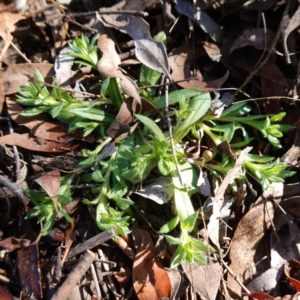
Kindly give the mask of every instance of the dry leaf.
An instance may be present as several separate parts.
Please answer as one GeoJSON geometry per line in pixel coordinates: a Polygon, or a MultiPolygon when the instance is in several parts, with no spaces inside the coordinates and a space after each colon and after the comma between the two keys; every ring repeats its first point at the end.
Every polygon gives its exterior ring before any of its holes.
{"type": "Polygon", "coordinates": [[[13,296],[13,295],[7,291],[4,287],[0,286],[0,299],[3,300],[12,300],[16,298],[14,297],[13,296]]]}
{"type": "Polygon", "coordinates": [[[233,52],[235,50],[244,47],[248,46],[252,46],[259,50],[264,50],[268,48],[271,44],[272,43],[274,38],[274,33],[268,29],[266,33],[263,28],[250,28],[252,29],[247,29],[236,39],[234,41],[230,49],[229,54],[233,52]]]}
{"type": "Polygon", "coordinates": [[[52,200],[54,204],[57,214],[60,215],[60,214],[57,207],[58,195],[61,183],[60,172],[57,170],[53,170],[41,176],[34,180],[36,182],[45,190],[48,195],[52,200]]]}
{"type": "Polygon", "coordinates": [[[4,41],[4,45],[1,51],[0,56],[0,63],[2,60],[4,55],[13,39],[13,37],[10,33],[15,31],[15,26],[13,25],[25,17],[17,13],[4,12],[0,12],[0,35],[4,41]]]}
{"type": "Polygon", "coordinates": [[[227,188],[230,183],[237,177],[241,170],[244,161],[247,155],[251,151],[252,147],[246,147],[241,153],[236,161],[235,165],[226,175],[217,191],[213,200],[213,213],[210,218],[207,228],[209,235],[209,237],[214,244],[220,249],[219,238],[219,220],[221,211],[224,204],[224,195],[227,188]]]}
{"type": "MultiPolygon", "coordinates": [[[[280,70],[275,64],[270,64],[262,66],[257,74],[257,75],[261,76],[262,97],[283,96],[287,96],[289,89],[289,85],[284,75],[280,70]]],[[[263,102],[264,110],[265,114],[276,114],[282,112],[282,108],[279,100],[267,100],[263,102]]]]}
{"type": "MultiPolygon", "coordinates": [[[[190,71],[191,66],[194,60],[200,57],[202,53],[198,51],[195,51],[195,57],[193,57],[192,44],[185,44],[175,49],[169,56],[169,63],[172,70],[172,77],[174,81],[178,81],[191,78],[190,71]]],[[[196,88],[207,92],[212,91],[219,87],[227,80],[228,76],[228,72],[222,77],[218,79],[205,82],[201,74],[198,70],[196,73],[196,79],[192,79],[188,81],[179,82],[178,85],[182,87],[187,89],[192,88],[196,88]]]]}
{"type": "Polygon", "coordinates": [[[75,148],[77,146],[75,146],[70,143],[58,143],[53,141],[49,141],[37,138],[34,138],[30,136],[31,135],[27,133],[23,134],[14,133],[0,137],[0,142],[2,142],[5,144],[12,146],[18,146],[25,149],[35,151],[53,153],[60,153],[70,151],[70,150],[75,148]]]}
{"type": "Polygon", "coordinates": [[[133,278],[134,288],[138,298],[141,300],[157,300],[163,297],[170,297],[171,293],[171,287],[170,280],[167,273],[158,259],[154,256],[154,247],[150,236],[148,232],[144,230],[139,229],[135,224],[132,229],[132,234],[137,251],[134,262],[133,267],[133,278]]]}
{"type": "Polygon", "coordinates": [[[3,105],[4,105],[5,97],[4,89],[1,78],[0,79],[0,114],[2,113],[3,105]]]}
{"type": "MultiPolygon", "coordinates": [[[[282,197],[283,189],[283,183],[275,183],[263,193],[263,195],[256,201],[254,205],[240,221],[233,237],[231,246],[230,255],[231,264],[230,267],[233,272],[241,282],[245,284],[255,274],[252,274],[252,270],[254,258],[256,252],[256,248],[259,242],[264,236],[267,229],[270,228],[274,214],[273,202],[267,200],[272,196],[276,201],[282,197]]],[[[233,297],[241,299],[241,287],[232,276],[228,273],[227,285],[233,297]]]]}
{"type": "Polygon", "coordinates": [[[284,270],[285,274],[288,278],[291,284],[293,285],[297,292],[300,292],[300,278],[299,274],[300,266],[300,262],[295,260],[290,260],[290,261],[286,263],[284,270]]]}
{"type": "Polygon", "coordinates": [[[206,52],[210,58],[214,61],[219,62],[221,58],[222,55],[221,54],[220,49],[216,44],[205,41],[204,43],[203,41],[203,46],[206,52]]]}
{"type": "Polygon", "coordinates": [[[196,262],[192,264],[187,264],[183,261],[181,264],[186,275],[188,277],[193,288],[201,297],[201,299],[211,300],[215,300],[217,295],[221,279],[221,271],[219,263],[215,260],[210,259],[206,265],[201,265],[196,262]]]}
{"type": "Polygon", "coordinates": [[[23,64],[14,64],[8,67],[4,70],[0,70],[0,80],[2,81],[5,95],[12,94],[17,92],[21,86],[29,82],[29,78],[25,75],[32,77],[35,69],[40,70],[39,71],[44,78],[47,77],[51,78],[55,75],[54,70],[52,64],[44,63],[46,64],[40,63],[25,63],[23,64]]]}
{"type": "MultiPolygon", "coordinates": [[[[111,15],[103,15],[99,16],[99,19],[105,26],[114,28],[129,35],[134,40],[135,48],[135,54],[137,58],[145,65],[152,69],[156,70],[164,74],[170,78],[167,55],[162,43],[153,40],[150,34],[149,28],[149,24],[145,20],[140,17],[130,15],[116,14],[111,15]]],[[[136,7],[130,2],[123,7],[124,10],[131,9],[136,10],[136,7]]],[[[140,7],[147,4],[139,3],[140,7]]],[[[115,7],[111,7],[108,9],[112,9],[115,7]]],[[[105,11],[104,7],[101,11],[105,11]]]]}

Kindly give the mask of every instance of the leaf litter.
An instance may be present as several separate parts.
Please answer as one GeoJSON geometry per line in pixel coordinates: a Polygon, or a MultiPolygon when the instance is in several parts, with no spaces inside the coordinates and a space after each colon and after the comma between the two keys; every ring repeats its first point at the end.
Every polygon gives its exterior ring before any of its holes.
{"type": "Polygon", "coordinates": [[[0,248],[6,251],[1,273],[8,280],[0,282],[0,298],[33,299],[65,299],[71,287],[79,300],[84,293],[90,299],[132,299],[187,298],[200,297],[204,299],[287,299],[296,299],[299,291],[299,207],[298,167],[299,163],[298,134],[288,124],[297,126],[299,70],[298,66],[297,37],[299,7],[295,5],[284,11],[289,3],[246,3],[237,10],[225,0],[212,4],[201,1],[149,1],[123,0],[108,4],[83,2],[75,8],[65,2],[63,9],[59,2],[41,4],[42,9],[18,5],[0,12],[1,59],[0,82],[1,124],[0,151],[1,159],[0,176],[2,209],[0,248]],[[25,206],[19,200],[11,183],[16,184],[24,179],[31,202],[25,206]],[[250,76],[255,75],[240,94],[233,92],[250,76]],[[166,97],[170,105],[170,123],[164,118],[166,97]],[[176,150],[171,152],[169,132],[173,132],[176,150]],[[263,101],[243,103],[247,98],[263,98],[263,101]],[[62,255],[58,241],[66,245],[67,249],[62,255]],[[166,92],[164,77],[172,81],[166,92]],[[282,28],[273,20],[284,19],[282,28]],[[11,47],[16,47],[16,54],[10,55],[11,47]],[[87,280],[85,285],[77,285],[83,279],[87,280]],[[81,16],[81,11],[94,13],[81,16]],[[256,64],[260,70],[252,74],[256,64]],[[69,253],[75,253],[74,263],[69,253]],[[50,271],[55,263],[55,275],[50,271]],[[210,109],[211,95],[215,98],[210,109]],[[114,241],[105,242],[118,234],[114,241]],[[98,262],[95,253],[103,259],[98,262]],[[89,282],[89,273],[95,277],[89,282]],[[100,36],[94,35],[98,28],[100,36]],[[275,49],[270,48],[275,40],[275,49]],[[180,175],[185,185],[181,185],[180,175]]]}

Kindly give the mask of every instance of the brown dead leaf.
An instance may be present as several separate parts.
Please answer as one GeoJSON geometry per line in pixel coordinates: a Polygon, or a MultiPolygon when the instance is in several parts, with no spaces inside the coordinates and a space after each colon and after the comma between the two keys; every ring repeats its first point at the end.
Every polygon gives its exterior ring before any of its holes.
{"type": "Polygon", "coordinates": [[[0,248],[4,249],[10,252],[14,251],[16,249],[20,248],[24,246],[27,246],[31,244],[31,241],[27,239],[18,239],[14,237],[9,237],[5,239],[0,241],[0,248]]]}
{"type": "Polygon", "coordinates": [[[4,45],[1,51],[0,56],[0,63],[2,60],[4,55],[13,39],[13,37],[10,33],[15,31],[15,25],[13,25],[25,17],[17,13],[5,12],[1,12],[0,15],[0,35],[4,41],[4,45]]]}
{"type": "MultiPolygon", "coordinates": [[[[274,207],[272,202],[268,200],[271,196],[276,201],[281,199],[283,192],[283,183],[275,183],[263,193],[261,197],[256,201],[254,205],[240,221],[233,237],[230,252],[230,259],[231,263],[230,268],[240,281],[245,284],[254,274],[252,272],[253,263],[257,245],[264,235],[267,229],[271,226],[274,214],[274,207]]],[[[242,290],[232,275],[228,274],[227,283],[228,288],[232,296],[235,298],[241,299],[242,290]]]]}
{"type": "Polygon", "coordinates": [[[290,260],[289,262],[285,264],[285,266],[284,270],[285,274],[288,278],[291,284],[293,285],[297,292],[300,292],[300,278],[299,274],[300,268],[300,262],[295,260],[290,260]]]}
{"type": "MultiPolygon", "coordinates": [[[[114,28],[129,35],[134,40],[135,48],[135,54],[138,60],[148,67],[166,75],[166,76],[170,77],[169,70],[168,61],[166,52],[162,43],[153,40],[150,34],[149,28],[149,24],[145,20],[140,17],[129,15],[121,14],[105,15],[98,16],[98,18],[105,26],[114,28]]],[[[144,2],[136,1],[130,1],[121,8],[125,10],[132,9],[136,10],[136,7],[145,8],[146,5],[149,5],[149,2],[143,1],[144,2]]],[[[101,11],[105,12],[106,8],[102,8],[101,11]]],[[[115,7],[110,7],[109,10],[115,7]]],[[[152,1],[153,3],[158,1],[152,1]]]]}
{"type": "Polygon", "coordinates": [[[238,38],[234,40],[233,44],[230,49],[229,54],[233,52],[235,50],[244,47],[248,46],[252,46],[259,50],[263,50],[268,48],[271,44],[272,43],[274,38],[274,33],[268,29],[266,33],[265,32],[263,28],[252,28],[250,29],[246,29],[238,38]]]}
{"type": "Polygon", "coordinates": [[[29,81],[29,78],[25,75],[33,76],[35,69],[38,69],[41,74],[44,78],[47,77],[52,78],[55,74],[52,64],[45,63],[25,63],[23,64],[14,64],[8,67],[4,70],[0,70],[0,81],[2,81],[5,95],[16,93],[20,87],[29,81]]]}
{"type": "Polygon", "coordinates": [[[163,297],[170,297],[171,291],[171,287],[169,279],[167,274],[163,267],[158,259],[156,259],[153,253],[146,249],[144,249],[136,254],[135,260],[133,266],[133,276],[134,288],[138,298],[141,300],[157,300],[163,297]]]}
{"type": "MultiPolygon", "coordinates": [[[[283,96],[287,96],[289,89],[289,85],[285,77],[279,68],[274,64],[263,65],[260,69],[257,75],[261,76],[262,93],[262,97],[283,96]]],[[[276,114],[282,112],[282,108],[279,100],[267,100],[263,102],[264,110],[265,114],[276,114]]]]}
{"type": "Polygon", "coordinates": [[[69,229],[66,231],[65,244],[65,249],[63,257],[61,261],[61,262],[63,265],[65,261],[72,245],[76,238],[75,224],[74,219],[73,221],[70,225],[69,229]]]}
{"type": "Polygon", "coordinates": [[[34,180],[36,182],[45,190],[48,195],[52,200],[54,204],[57,214],[59,214],[59,212],[57,206],[58,195],[61,183],[60,172],[57,170],[53,170],[41,176],[34,180]]]}
{"type": "Polygon", "coordinates": [[[98,47],[102,53],[102,56],[98,64],[98,69],[102,76],[106,77],[121,78],[121,85],[124,92],[135,99],[135,108],[140,102],[140,97],[138,92],[138,88],[135,83],[122,73],[119,69],[119,65],[121,61],[115,49],[115,44],[113,40],[109,38],[106,34],[102,34],[98,40],[98,47]]]}
{"type": "MultiPolygon", "coordinates": [[[[133,116],[136,111],[136,103],[135,99],[130,97],[122,104],[120,109],[115,119],[111,125],[109,127],[106,132],[107,135],[114,138],[118,137],[123,134],[129,132],[131,128],[129,125],[133,120],[133,116]]],[[[150,102],[146,99],[141,97],[140,99],[141,101],[141,109],[138,113],[152,112],[150,111],[155,112],[158,114],[163,118],[163,116],[159,110],[150,102]]]]}
{"type": "Polygon", "coordinates": [[[68,125],[56,120],[51,119],[48,114],[41,114],[37,116],[29,117],[25,117],[19,114],[24,110],[15,100],[14,97],[6,97],[6,101],[8,112],[11,118],[19,125],[23,125],[30,129],[32,134],[38,138],[44,139],[52,141],[56,141],[61,143],[63,142],[68,143],[68,139],[66,137],[66,133],[68,130],[68,125]]]}
{"type": "MultiPolygon", "coordinates": [[[[178,81],[191,78],[190,71],[191,66],[193,62],[193,60],[198,58],[202,55],[200,51],[195,51],[195,57],[193,57],[193,53],[191,44],[184,44],[173,51],[169,56],[169,64],[172,70],[172,77],[174,81],[178,81]]],[[[203,77],[198,70],[196,73],[196,79],[192,79],[188,81],[180,82],[177,84],[183,88],[195,88],[209,92],[214,90],[219,87],[227,80],[228,76],[228,72],[222,77],[218,79],[209,81],[204,81],[203,77]]]]}
{"type": "Polygon", "coordinates": [[[140,300],[157,300],[163,297],[170,297],[171,293],[171,287],[170,280],[167,273],[158,259],[154,256],[154,246],[151,238],[148,232],[144,230],[139,229],[136,224],[132,228],[132,234],[134,241],[135,246],[137,250],[133,266],[133,278],[134,288],[137,295],[140,300]]]}
{"type": "Polygon", "coordinates": [[[183,267],[184,272],[188,277],[193,288],[203,299],[210,300],[215,300],[217,295],[221,279],[221,273],[220,266],[218,262],[214,260],[209,260],[207,265],[201,265],[197,263],[189,264],[184,263],[186,262],[181,262],[181,266],[183,267]],[[198,279],[201,278],[201,280],[198,279]]]}
{"type": "Polygon", "coordinates": [[[295,216],[300,217],[300,196],[294,196],[296,197],[292,197],[285,199],[281,202],[281,206],[287,211],[291,214],[295,216]]]}
{"type": "Polygon", "coordinates": [[[14,133],[0,137],[0,142],[2,142],[5,144],[12,146],[18,146],[25,149],[35,151],[53,153],[60,153],[70,151],[70,150],[75,148],[77,146],[75,146],[70,143],[65,142],[61,143],[58,143],[53,141],[49,141],[37,138],[31,137],[29,133],[21,134],[15,133],[14,133]]]}
{"type": "Polygon", "coordinates": [[[3,300],[12,300],[16,298],[14,297],[13,296],[13,295],[7,291],[4,287],[0,286],[0,299],[3,300]]]}

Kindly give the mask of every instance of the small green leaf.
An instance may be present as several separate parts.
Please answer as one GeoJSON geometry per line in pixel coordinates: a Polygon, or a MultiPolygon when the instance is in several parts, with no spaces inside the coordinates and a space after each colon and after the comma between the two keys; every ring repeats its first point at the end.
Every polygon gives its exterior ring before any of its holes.
{"type": "Polygon", "coordinates": [[[163,133],[160,128],[159,128],[155,122],[154,122],[149,118],[145,116],[137,114],[135,114],[135,117],[145,125],[156,137],[160,142],[165,141],[165,138],[163,133]]]}
{"type": "MultiPolygon", "coordinates": [[[[177,216],[171,220],[164,225],[163,225],[159,231],[160,234],[165,234],[173,230],[179,223],[179,217],[177,216]]],[[[180,242],[178,241],[176,244],[177,244],[180,242]]],[[[171,243],[170,240],[169,242],[171,243]]],[[[167,236],[166,237],[167,239],[167,236]]]]}
{"type": "Polygon", "coordinates": [[[191,232],[194,228],[196,222],[198,218],[198,212],[195,212],[195,213],[189,216],[182,222],[181,223],[181,228],[189,232],[191,232]]]}

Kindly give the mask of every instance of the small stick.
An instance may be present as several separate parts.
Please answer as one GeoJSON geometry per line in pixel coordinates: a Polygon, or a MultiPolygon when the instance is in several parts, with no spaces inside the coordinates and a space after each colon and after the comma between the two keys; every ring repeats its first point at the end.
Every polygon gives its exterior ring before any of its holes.
{"type": "Polygon", "coordinates": [[[73,17],[90,16],[94,15],[97,13],[100,15],[110,15],[119,14],[132,15],[146,17],[148,16],[148,13],[143,11],[125,10],[108,10],[108,9],[104,11],[94,11],[78,13],[69,13],[65,15],[68,17],[73,17]]]}
{"type": "Polygon", "coordinates": [[[72,290],[81,279],[89,268],[95,259],[95,257],[94,253],[88,250],[87,250],[80,261],[77,264],[60,287],[59,287],[51,298],[51,300],[62,300],[66,299],[72,290]]]}
{"type": "Polygon", "coordinates": [[[102,298],[102,297],[100,289],[99,283],[96,272],[95,267],[92,263],[90,267],[92,277],[93,279],[95,289],[97,297],[97,300],[103,299],[102,298]]]}
{"type": "Polygon", "coordinates": [[[82,253],[88,249],[94,248],[95,247],[114,237],[117,233],[117,229],[116,228],[112,228],[112,229],[107,230],[93,237],[85,242],[80,244],[76,247],[70,251],[67,257],[69,259],[77,255],[82,253]]]}
{"type": "Polygon", "coordinates": [[[13,193],[18,196],[18,197],[20,200],[24,205],[27,204],[28,201],[26,201],[24,193],[14,184],[7,179],[1,175],[0,176],[0,185],[2,185],[7,188],[13,193]]]}

